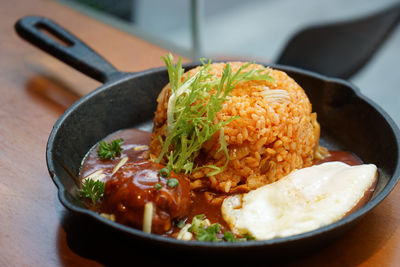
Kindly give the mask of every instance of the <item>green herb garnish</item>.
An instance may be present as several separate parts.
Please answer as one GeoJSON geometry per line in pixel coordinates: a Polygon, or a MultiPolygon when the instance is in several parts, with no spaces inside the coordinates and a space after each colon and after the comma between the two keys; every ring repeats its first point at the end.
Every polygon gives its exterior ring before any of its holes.
{"type": "Polygon", "coordinates": [[[244,234],[243,237],[247,239],[245,240],[255,240],[255,237],[254,237],[249,234],[244,234]]]}
{"type": "Polygon", "coordinates": [[[220,242],[223,240],[217,237],[217,234],[220,233],[220,225],[217,223],[214,224],[205,228],[200,228],[198,232],[197,234],[196,232],[196,239],[199,241],[216,242],[220,242]]]}
{"type": "Polygon", "coordinates": [[[204,142],[212,138],[213,135],[219,131],[220,151],[224,151],[226,158],[225,164],[221,167],[212,165],[202,166],[214,169],[207,175],[214,175],[223,171],[226,167],[230,159],[224,137],[223,127],[238,117],[232,117],[224,121],[215,122],[216,115],[222,108],[223,103],[227,100],[229,94],[239,82],[253,80],[273,80],[265,70],[245,70],[251,63],[243,65],[237,72],[233,72],[229,64],[226,64],[221,77],[217,77],[208,73],[210,69],[210,60],[206,64],[203,60],[203,65],[197,73],[190,78],[182,82],[184,72],[180,58],[175,66],[173,63],[173,56],[170,54],[163,59],[167,67],[170,81],[171,93],[168,103],[167,116],[167,132],[165,140],[159,140],[162,144],[162,149],[160,155],[155,161],[159,163],[163,158],[166,158],[168,168],[177,172],[191,173],[195,167],[194,162],[204,142]]]}
{"type": "Polygon", "coordinates": [[[159,172],[160,176],[166,178],[168,178],[170,175],[170,169],[166,168],[162,168],[159,172]]]}
{"type": "Polygon", "coordinates": [[[158,183],[156,183],[155,186],[156,189],[159,190],[162,188],[162,185],[158,183]]]}
{"type": "Polygon", "coordinates": [[[219,242],[223,240],[219,238],[218,239],[217,234],[221,232],[220,231],[220,227],[218,223],[209,226],[205,219],[205,215],[204,214],[200,214],[193,217],[192,223],[190,227],[189,226],[188,231],[194,234],[195,234],[197,240],[200,241],[219,242]]]}
{"type": "Polygon", "coordinates": [[[200,214],[193,217],[191,225],[188,231],[193,232],[197,232],[200,227],[202,227],[206,226],[205,219],[205,214],[200,214]]]}
{"type": "MultiPolygon", "coordinates": [[[[209,222],[204,214],[200,214],[193,217],[191,225],[188,229],[189,232],[193,233],[198,241],[219,242],[223,241],[230,242],[243,242],[249,240],[254,240],[254,237],[249,235],[245,235],[241,238],[236,237],[232,232],[228,231],[225,232],[222,239],[218,237],[222,235],[219,223],[216,223],[209,225],[209,222]]],[[[182,227],[185,225],[183,223],[182,227]]]]}
{"type": "Polygon", "coordinates": [[[82,197],[91,199],[93,204],[97,204],[96,203],[99,199],[103,197],[105,188],[105,183],[98,180],[94,180],[89,178],[90,179],[85,179],[82,184],[82,188],[79,191],[80,196],[82,197]]]}
{"type": "Polygon", "coordinates": [[[240,242],[247,241],[247,239],[245,238],[237,238],[234,234],[229,231],[226,231],[224,234],[224,235],[223,239],[228,242],[240,242]]]}
{"type": "Polygon", "coordinates": [[[178,221],[179,222],[175,225],[179,228],[182,229],[185,225],[185,220],[182,220],[178,221]]]}
{"type": "Polygon", "coordinates": [[[179,181],[177,179],[173,178],[169,179],[168,178],[167,184],[169,187],[174,188],[178,186],[179,185],[179,181]]]}
{"type": "Polygon", "coordinates": [[[121,145],[123,143],[123,139],[117,139],[112,141],[108,144],[104,141],[102,141],[99,143],[98,152],[98,157],[101,159],[112,159],[114,158],[121,153],[122,150],[121,145]]]}

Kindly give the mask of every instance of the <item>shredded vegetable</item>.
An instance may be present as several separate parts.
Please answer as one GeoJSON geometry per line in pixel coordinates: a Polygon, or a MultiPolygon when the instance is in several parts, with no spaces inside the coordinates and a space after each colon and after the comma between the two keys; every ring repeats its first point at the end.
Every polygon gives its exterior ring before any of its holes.
{"type": "Polygon", "coordinates": [[[175,66],[173,63],[173,56],[170,54],[163,58],[168,70],[170,82],[171,92],[168,102],[167,117],[167,132],[164,140],[160,139],[162,145],[162,149],[160,155],[155,161],[159,163],[163,158],[166,159],[168,168],[176,172],[180,172],[191,173],[195,168],[204,167],[213,169],[207,175],[214,175],[223,171],[227,165],[230,159],[224,137],[223,127],[238,117],[232,117],[224,121],[215,121],[216,115],[222,108],[223,103],[228,99],[230,93],[239,82],[253,80],[274,80],[265,69],[253,69],[247,70],[251,63],[245,64],[234,73],[229,64],[226,64],[221,77],[217,77],[209,73],[211,61],[206,62],[204,61],[198,72],[191,77],[184,80],[181,59],[175,66]],[[219,139],[220,151],[224,151],[226,159],[224,166],[216,166],[212,165],[202,166],[195,166],[194,161],[198,154],[204,142],[210,139],[219,131],[219,139]]]}

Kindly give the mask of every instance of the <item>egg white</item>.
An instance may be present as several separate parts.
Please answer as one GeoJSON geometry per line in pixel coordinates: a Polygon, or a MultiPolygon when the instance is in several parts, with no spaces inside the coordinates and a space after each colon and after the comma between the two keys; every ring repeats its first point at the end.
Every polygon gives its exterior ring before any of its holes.
{"type": "Polygon", "coordinates": [[[287,176],[274,183],[266,185],[248,193],[236,195],[226,198],[220,208],[224,219],[228,224],[233,232],[237,234],[250,234],[259,240],[263,240],[294,235],[310,231],[334,222],[342,218],[363,198],[364,194],[375,182],[377,175],[377,167],[371,163],[357,166],[351,166],[341,162],[329,162],[318,165],[294,171],[287,176]]]}

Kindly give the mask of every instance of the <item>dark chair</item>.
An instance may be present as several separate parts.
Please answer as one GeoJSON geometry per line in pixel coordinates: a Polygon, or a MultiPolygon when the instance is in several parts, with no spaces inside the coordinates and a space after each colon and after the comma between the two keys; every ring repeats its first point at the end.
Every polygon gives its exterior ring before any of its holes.
{"type": "Polygon", "coordinates": [[[276,63],[294,66],[310,70],[333,77],[348,79],[362,68],[370,59],[381,45],[393,31],[400,21],[400,2],[390,7],[368,16],[345,22],[335,23],[318,26],[312,26],[301,31],[294,35],[288,42],[278,58],[276,63]]]}

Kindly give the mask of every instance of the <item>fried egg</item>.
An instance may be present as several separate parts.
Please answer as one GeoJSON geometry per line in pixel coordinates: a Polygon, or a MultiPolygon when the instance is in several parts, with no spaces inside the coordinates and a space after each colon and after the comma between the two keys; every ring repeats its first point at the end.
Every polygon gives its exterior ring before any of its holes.
{"type": "Polygon", "coordinates": [[[231,196],[225,199],[221,207],[221,211],[224,219],[235,234],[250,234],[259,240],[263,240],[294,235],[310,231],[332,223],[342,218],[351,211],[365,196],[367,191],[373,189],[377,179],[377,167],[372,164],[367,164],[355,166],[351,166],[341,162],[329,162],[294,171],[285,177],[274,183],[266,185],[248,193],[231,196]]]}

